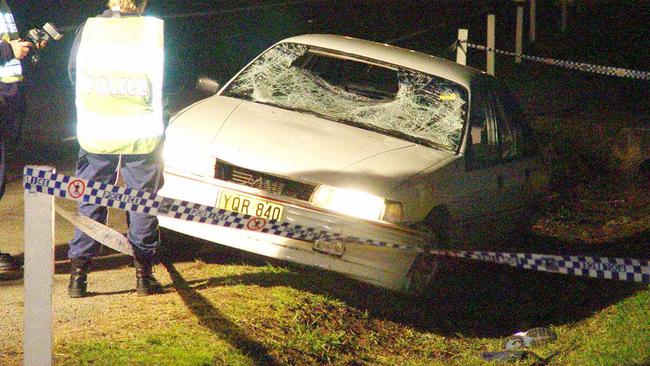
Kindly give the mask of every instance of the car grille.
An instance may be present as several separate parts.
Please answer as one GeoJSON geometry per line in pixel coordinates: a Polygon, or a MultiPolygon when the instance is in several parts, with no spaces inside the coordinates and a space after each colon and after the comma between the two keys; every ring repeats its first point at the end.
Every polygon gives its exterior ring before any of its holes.
{"type": "Polygon", "coordinates": [[[308,201],[316,186],[308,184],[274,176],[239,167],[217,159],[215,162],[215,178],[218,179],[255,188],[273,194],[308,201]]]}

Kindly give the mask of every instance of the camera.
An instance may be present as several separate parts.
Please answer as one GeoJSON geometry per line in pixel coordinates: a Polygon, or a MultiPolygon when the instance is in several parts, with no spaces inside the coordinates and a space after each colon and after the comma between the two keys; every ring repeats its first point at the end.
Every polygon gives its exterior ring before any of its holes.
{"type": "Polygon", "coordinates": [[[56,27],[56,26],[50,23],[46,23],[41,29],[31,29],[28,34],[29,37],[35,44],[43,41],[47,41],[51,38],[57,41],[62,39],[63,35],[56,27]]]}
{"type": "Polygon", "coordinates": [[[51,23],[47,23],[40,29],[36,28],[32,29],[28,32],[28,36],[31,41],[37,46],[36,51],[32,53],[31,62],[34,64],[39,63],[40,55],[38,51],[38,46],[41,42],[48,41],[51,39],[58,41],[63,38],[63,33],[58,30],[56,26],[51,23]]]}

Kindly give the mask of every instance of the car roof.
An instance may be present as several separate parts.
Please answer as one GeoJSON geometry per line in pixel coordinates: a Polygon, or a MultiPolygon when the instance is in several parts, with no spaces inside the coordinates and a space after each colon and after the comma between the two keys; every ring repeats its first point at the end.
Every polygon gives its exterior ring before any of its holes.
{"type": "Polygon", "coordinates": [[[356,55],[371,59],[377,60],[438,76],[457,83],[469,89],[472,80],[485,74],[482,71],[447,60],[430,55],[392,45],[345,36],[325,34],[306,34],[285,39],[277,43],[298,43],[333,50],[352,55],[356,55]]]}

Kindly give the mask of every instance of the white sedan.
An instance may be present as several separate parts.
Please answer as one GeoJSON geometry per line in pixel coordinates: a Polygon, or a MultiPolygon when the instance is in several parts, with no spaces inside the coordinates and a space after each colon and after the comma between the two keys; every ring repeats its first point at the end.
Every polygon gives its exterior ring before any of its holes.
{"type": "Polygon", "coordinates": [[[275,222],[306,229],[282,236],[262,232],[253,227],[238,229],[159,217],[163,227],[253,253],[332,270],[369,283],[396,290],[422,291],[433,277],[436,260],[419,252],[493,236],[498,228],[513,229],[535,206],[545,186],[529,129],[517,105],[499,81],[483,72],[432,56],[384,44],[334,35],[306,35],[285,39],[263,52],[213,95],[176,113],[168,128],[164,151],[165,183],[159,194],[261,218],[260,223],[275,222]],[[325,236],[301,235],[307,232],[322,232],[325,236]]]}

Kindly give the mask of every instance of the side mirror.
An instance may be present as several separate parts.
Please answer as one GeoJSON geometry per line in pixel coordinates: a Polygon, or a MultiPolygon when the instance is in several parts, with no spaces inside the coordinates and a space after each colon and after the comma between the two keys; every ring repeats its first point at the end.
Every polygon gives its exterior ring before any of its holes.
{"type": "Polygon", "coordinates": [[[217,93],[221,87],[218,81],[215,80],[208,77],[202,76],[197,79],[196,85],[196,89],[204,93],[209,95],[213,95],[217,93]]]}

